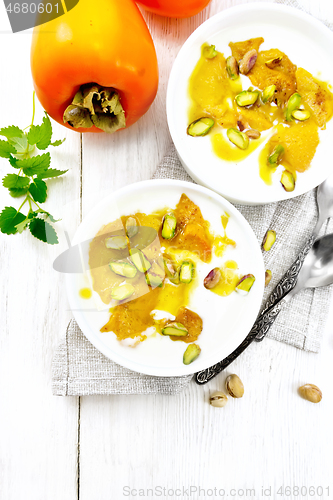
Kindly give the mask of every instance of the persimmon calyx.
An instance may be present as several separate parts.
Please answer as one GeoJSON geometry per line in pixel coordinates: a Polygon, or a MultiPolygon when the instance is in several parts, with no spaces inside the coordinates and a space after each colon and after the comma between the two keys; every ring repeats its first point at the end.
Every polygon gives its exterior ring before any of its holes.
{"type": "Polygon", "coordinates": [[[68,123],[72,128],[89,128],[94,125],[105,132],[109,133],[113,133],[122,128],[126,128],[126,122],[124,110],[120,102],[120,97],[117,91],[110,87],[103,87],[93,83],[80,86],[80,90],[76,94],[72,102],[66,109],[63,116],[64,123],[68,123]]]}

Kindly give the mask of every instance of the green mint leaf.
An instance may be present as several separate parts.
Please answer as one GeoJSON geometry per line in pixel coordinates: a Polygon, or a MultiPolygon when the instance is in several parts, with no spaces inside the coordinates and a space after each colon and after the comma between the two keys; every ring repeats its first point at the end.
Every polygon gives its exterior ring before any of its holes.
{"type": "Polygon", "coordinates": [[[5,207],[2,211],[0,215],[0,229],[2,233],[7,234],[14,234],[18,231],[15,226],[23,221],[26,217],[25,215],[18,211],[13,207],[5,207]]]}
{"type": "Polygon", "coordinates": [[[18,138],[16,137],[21,137],[25,134],[24,133],[19,127],[15,126],[8,126],[8,127],[0,129],[0,134],[1,136],[5,136],[7,139],[18,138]]]}
{"type": "Polygon", "coordinates": [[[36,175],[48,169],[51,160],[49,152],[44,154],[40,155],[30,158],[19,160],[17,160],[15,164],[15,168],[22,168],[25,175],[31,176],[36,175]]]}
{"type": "Polygon", "coordinates": [[[16,164],[18,160],[11,155],[10,155],[8,159],[10,164],[15,168],[18,168],[16,164]]]}
{"type": "Polygon", "coordinates": [[[38,174],[38,178],[41,179],[56,177],[60,176],[66,173],[69,170],[63,170],[65,171],[50,168],[46,170],[45,171],[38,174]]]}
{"type": "Polygon", "coordinates": [[[24,232],[23,231],[29,223],[31,219],[28,217],[26,217],[25,220],[24,220],[15,226],[18,232],[20,233],[24,232]]]}
{"type": "Polygon", "coordinates": [[[39,218],[35,218],[30,221],[29,227],[31,234],[38,239],[49,244],[58,244],[58,239],[57,234],[53,227],[49,223],[42,219],[39,218]]]}
{"type": "Polygon", "coordinates": [[[28,186],[27,186],[23,188],[10,188],[9,191],[10,195],[15,198],[22,196],[27,194],[28,190],[28,186]]]}
{"type": "Polygon", "coordinates": [[[65,142],[66,138],[62,139],[64,140],[57,140],[53,142],[50,143],[50,145],[56,147],[61,145],[61,144],[65,142]]]}
{"type": "Polygon", "coordinates": [[[42,203],[46,201],[47,195],[47,187],[46,183],[42,180],[35,178],[37,179],[33,179],[33,181],[30,185],[29,187],[29,191],[33,197],[34,201],[42,203]]]}
{"type": "Polygon", "coordinates": [[[52,128],[50,120],[47,114],[45,114],[42,125],[32,126],[27,134],[27,138],[30,145],[36,145],[38,149],[43,150],[47,149],[51,142],[52,128]]]}
{"type": "Polygon", "coordinates": [[[10,158],[10,154],[13,153],[13,154],[17,153],[17,152],[14,146],[7,141],[1,140],[0,141],[0,157],[6,158],[10,158]]]}
{"type": "Polygon", "coordinates": [[[16,150],[17,154],[29,154],[33,151],[34,147],[35,146],[29,146],[27,139],[28,138],[24,135],[23,137],[17,137],[9,139],[8,138],[8,142],[14,146],[16,150]]]}
{"type": "Polygon", "coordinates": [[[3,186],[7,188],[23,188],[28,185],[30,181],[29,178],[16,175],[17,174],[7,174],[3,179],[3,186]]]}

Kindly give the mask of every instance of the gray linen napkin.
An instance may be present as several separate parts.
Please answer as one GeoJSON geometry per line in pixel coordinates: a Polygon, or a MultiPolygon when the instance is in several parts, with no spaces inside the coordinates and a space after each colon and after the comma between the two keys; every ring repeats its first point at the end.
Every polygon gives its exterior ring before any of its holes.
{"type": "MultiPolygon", "coordinates": [[[[56,350],[52,366],[53,373],[52,388],[54,395],[137,394],[176,394],[182,391],[190,381],[193,375],[178,377],[154,377],[134,372],[118,365],[101,354],[85,337],[73,319],[68,326],[65,337],[56,350]]],[[[265,292],[265,299],[270,292],[293,262],[309,237],[316,222],[316,213],[315,192],[311,191],[305,195],[282,202],[258,207],[236,206],[249,222],[260,243],[268,227],[277,232],[277,241],[270,252],[264,254],[266,268],[272,271],[273,277],[265,292]]],[[[282,311],[269,332],[269,337],[308,351],[318,352],[332,293],[332,287],[302,291],[282,311]]],[[[181,165],[173,145],[152,178],[179,179],[193,182],[181,165]]],[[[333,231],[333,220],[322,227],[322,234],[333,231]]]]}

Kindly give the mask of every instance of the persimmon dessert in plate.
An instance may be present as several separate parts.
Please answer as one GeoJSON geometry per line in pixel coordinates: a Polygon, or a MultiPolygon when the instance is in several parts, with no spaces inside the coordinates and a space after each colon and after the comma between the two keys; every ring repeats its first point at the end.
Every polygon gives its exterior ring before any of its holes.
{"type": "Polygon", "coordinates": [[[70,276],[67,281],[70,302],[75,316],[81,328],[94,345],[116,362],[145,373],[168,375],[190,373],[197,370],[231,351],[242,341],[254,321],[260,305],[263,289],[264,273],[260,248],[250,228],[239,212],[221,197],[202,187],[179,181],[161,181],[146,181],[121,190],[97,207],[79,229],[74,242],[85,241],[81,246],[84,273],[70,276]]]}

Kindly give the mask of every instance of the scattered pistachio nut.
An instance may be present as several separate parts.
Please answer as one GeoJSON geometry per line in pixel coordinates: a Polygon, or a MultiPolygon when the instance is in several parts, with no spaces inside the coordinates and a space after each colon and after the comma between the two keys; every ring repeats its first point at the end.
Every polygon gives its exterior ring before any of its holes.
{"type": "Polygon", "coordinates": [[[272,276],[272,271],[270,270],[266,270],[265,273],[265,288],[270,283],[272,276]]]}
{"type": "Polygon", "coordinates": [[[310,118],[311,115],[309,111],[304,109],[297,109],[293,111],[292,110],[291,116],[292,114],[292,117],[299,121],[305,121],[310,118]]]}
{"type": "Polygon", "coordinates": [[[274,69],[280,64],[282,60],[282,56],[278,56],[265,62],[265,64],[268,68],[273,69],[274,69]]]}
{"type": "Polygon", "coordinates": [[[245,133],[238,130],[234,128],[229,128],[227,131],[227,136],[230,141],[231,142],[240,149],[245,150],[248,148],[249,144],[249,139],[245,133]]]}
{"type": "Polygon", "coordinates": [[[254,129],[250,129],[245,132],[245,133],[249,139],[253,139],[254,140],[259,139],[261,135],[260,132],[254,129]]]}
{"type": "Polygon", "coordinates": [[[221,270],[217,267],[215,267],[215,268],[211,270],[205,278],[204,281],[204,287],[207,289],[211,289],[215,287],[219,282],[221,278],[221,270]]]}
{"type": "Polygon", "coordinates": [[[149,261],[146,257],[142,251],[136,248],[134,248],[129,250],[131,260],[139,272],[144,273],[150,269],[151,265],[149,261]]]}
{"type": "Polygon", "coordinates": [[[257,101],[259,96],[259,92],[257,91],[247,90],[241,92],[235,96],[235,100],[238,106],[243,107],[252,105],[257,101]]]}
{"type": "Polygon", "coordinates": [[[191,282],[194,276],[194,265],[192,262],[188,261],[183,261],[180,267],[179,275],[179,279],[181,283],[185,283],[187,284],[191,282]]]}
{"type": "Polygon", "coordinates": [[[244,386],[241,380],[236,374],[232,374],[227,377],[225,382],[226,388],[229,394],[234,398],[239,398],[243,397],[244,393],[244,386]]]}
{"type": "Polygon", "coordinates": [[[251,289],[255,281],[255,279],[254,275],[250,274],[249,274],[242,277],[236,286],[235,290],[241,295],[247,295],[251,289]]]}
{"type": "Polygon", "coordinates": [[[263,103],[271,102],[272,101],[275,94],[276,88],[276,86],[275,85],[271,85],[267,87],[266,87],[263,92],[261,98],[263,103]]]}
{"type": "Polygon", "coordinates": [[[301,96],[300,94],[296,92],[297,93],[292,94],[289,99],[287,104],[286,115],[286,121],[293,121],[292,112],[298,109],[301,103],[301,96]]]}
{"type": "Polygon", "coordinates": [[[166,325],[162,330],[162,334],[164,335],[171,336],[175,336],[182,337],[187,335],[188,331],[184,325],[178,322],[171,322],[166,325]]]}
{"type": "Polygon", "coordinates": [[[282,173],[280,181],[284,189],[288,192],[292,192],[295,188],[295,179],[292,173],[286,170],[285,169],[282,173]]]}
{"type": "Polygon", "coordinates": [[[135,289],[132,284],[127,283],[127,284],[120,285],[113,288],[111,292],[111,297],[115,300],[121,301],[127,299],[125,298],[129,298],[135,291],[135,289]]]}
{"type": "Polygon", "coordinates": [[[278,144],[274,149],[270,155],[268,157],[268,165],[275,166],[281,161],[285,151],[284,147],[280,144],[278,144]]]}
{"type": "Polygon", "coordinates": [[[322,393],[320,389],[315,385],[313,384],[306,384],[302,386],[298,388],[298,390],[301,397],[313,403],[319,403],[322,399],[322,393]]]}
{"type": "Polygon", "coordinates": [[[272,247],[274,244],[276,240],[276,232],[273,230],[267,230],[262,243],[262,246],[265,251],[269,251],[272,247]]]}
{"type": "Polygon", "coordinates": [[[175,235],[176,228],[177,224],[177,220],[174,214],[170,213],[168,214],[167,214],[163,217],[161,234],[163,238],[164,239],[168,240],[172,239],[175,235]]]}
{"type": "Polygon", "coordinates": [[[184,353],[183,358],[183,363],[186,365],[188,365],[197,359],[200,354],[201,350],[201,348],[196,344],[189,344],[187,348],[184,353]]]}
{"type": "Polygon", "coordinates": [[[215,48],[215,45],[205,45],[202,51],[202,55],[206,58],[208,59],[212,59],[216,57],[217,56],[217,52],[215,48]]]}
{"type": "Polygon", "coordinates": [[[126,248],[127,246],[127,240],[125,236],[111,236],[105,240],[105,244],[106,248],[110,249],[121,250],[126,248]]]}
{"type": "Polygon", "coordinates": [[[201,117],[190,124],[187,129],[187,134],[193,137],[204,136],[208,134],[208,133],[215,123],[213,119],[208,117],[201,117]]]}
{"type": "Polygon", "coordinates": [[[238,78],[239,74],[239,67],[237,61],[234,56],[229,56],[226,61],[226,66],[228,75],[230,79],[234,80],[238,78]]]}
{"type": "Polygon", "coordinates": [[[110,269],[116,274],[122,276],[129,278],[134,278],[137,273],[137,271],[136,267],[132,264],[128,262],[116,261],[110,261],[109,264],[110,269]]]}
{"type": "Polygon", "coordinates": [[[174,265],[172,261],[169,257],[163,257],[163,261],[164,265],[165,273],[171,282],[176,283],[174,284],[179,283],[179,273],[174,265]]]}
{"type": "Polygon", "coordinates": [[[151,287],[154,288],[158,287],[162,287],[163,283],[163,279],[162,277],[152,273],[148,272],[145,276],[146,283],[151,287]]]}
{"type": "Polygon", "coordinates": [[[223,407],[227,404],[228,398],[224,393],[217,391],[211,395],[209,400],[210,404],[214,407],[219,407],[219,408],[223,407]]]}
{"type": "Polygon", "coordinates": [[[125,224],[126,233],[129,239],[133,237],[138,233],[139,229],[138,224],[135,218],[131,216],[129,217],[128,217],[125,224]]]}
{"type": "Polygon", "coordinates": [[[249,72],[253,67],[257,60],[257,52],[255,49],[251,49],[251,50],[247,52],[239,63],[239,72],[245,75],[249,73],[249,72]]]}

